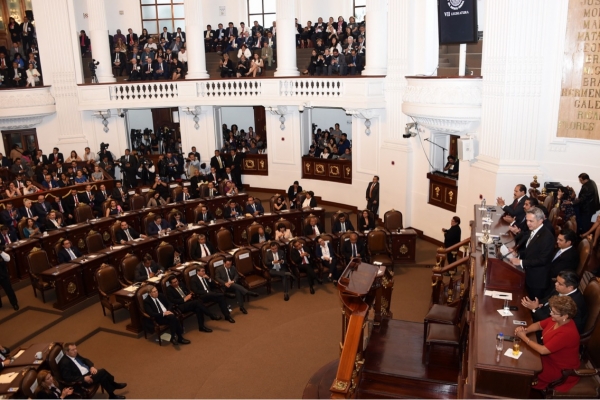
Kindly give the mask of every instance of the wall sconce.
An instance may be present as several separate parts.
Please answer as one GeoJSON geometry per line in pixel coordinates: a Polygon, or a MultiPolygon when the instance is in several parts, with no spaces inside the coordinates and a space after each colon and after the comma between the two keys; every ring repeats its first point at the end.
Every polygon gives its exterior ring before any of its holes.
{"type": "Polygon", "coordinates": [[[365,122],[366,129],[365,132],[366,135],[370,135],[371,131],[370,130],[371,123],[369,119],[366,119],[365,122]]]}
{"type": "Polygon", "coordinates": [[[285,130],[285,122],[286,120],[284,115],[288,113],[288,109],[287,106],[279,106],[275,107],[266,107],[265,110],[269,111],[274,115],[280,115],[280,116],[279,120],[281,124],[280,127],[281,130],[285,130]]]}
{"type": "Polygon", "coordinates": [[[109,130],[108,126],[109,122],[107,119],[111,117],[111,113],[110,109],[105,111],[98,111],[93,114],[95,117],[100,118],[102,119],[102,123],[104,126],[103,131],[107,134],[109,130]]]}
{"type": "Polygon", "coordinates": [[[370,128],[372,124],[370,120],[377,117],[379,115],[377,110],[373,109],[347,109],[346,112],[347,115],[351,115],[364,120],[365,128],[366,126],[365,133],[366,135],[370,135],[371,131],[370,128]]]}
{"type": "Polygon", "coordinates": [[[196,128],[194,129],[199,129],[199,116],[202,112],[201,106],[196,106],[192,109],[191,107],[187,107],[182,110],[188,115],[192,115],[194,116],[193,120],[195,123],[194,127],[196,128]]]}

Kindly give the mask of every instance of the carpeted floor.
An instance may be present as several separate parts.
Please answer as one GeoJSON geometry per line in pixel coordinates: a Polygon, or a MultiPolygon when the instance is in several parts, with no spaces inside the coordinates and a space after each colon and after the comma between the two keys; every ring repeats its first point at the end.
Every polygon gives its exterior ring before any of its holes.
{"type": "MultiPolygon", "coordinates": [[[[17,295],[22,308],[17,314],[6,306],[0,309],[0,343],[9,346],[55,341],[77,341],[81,353],[109,371],[120,381],[128,381],[128,387],[120,393],[131,398],[300,398],[308,380],[320,367],[338,357],[341,334],[340,304],[337,295],[337,289],[330,283],[316,287],[316,294],[311,296],[305,280],[301,289],[292,289],[290,302],[284,302],[280,283],[274,285],[274,293],[268,296],[263,289],[258,297],[247,304],[249,315],[242,315],[236,307],[232,315],[236,320],[235,325],[224,321],[208,321],[207,326],[213,329],[213,333],[198,332],[195,318],[186,320],[186,337],[192,341],[191,345],[174,347],[168,342],[160,348],[153,338],[139,338],[124,329],[130,318],[126,309],[116,312],[117,323],[113,324],[109,316],[104,317],[97,299],[90,299],[75,314],[61,313],[51,307],[55,295],[48,291],[46,304],[42,303],[41,298],[35,299],[30,286],[19,289],[17,295]]],[[[436,246],[419,240],[417,244],[417,266],[396,266],[394,291],[391,308],[395,319],[421,322],[428,309],[430,292],[431,270],[427,265],[433,264],[436,246]]],[[[96,397],[101,398],[106,396],[99,393],[96,397]]],[[[260,199],[269,200],[266,195],[260,199]]]]}

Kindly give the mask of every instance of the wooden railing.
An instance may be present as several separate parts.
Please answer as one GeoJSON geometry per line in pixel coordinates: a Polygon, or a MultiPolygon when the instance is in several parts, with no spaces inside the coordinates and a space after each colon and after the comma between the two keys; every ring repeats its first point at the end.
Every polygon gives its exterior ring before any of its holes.
{"type": "Polygon", "coordinates": [[[302,159],[303,170],[302,177],[304,179],[314,179],[341,183],[352,184],[352,160],[331,160],[307,156],[303,156],[302,159]]]}
{"type": "Polygon", "coordinates": [[[447,248],[441,247],[437,249],[436,262],[436,266],[444,267],[447,258],[449,253],[453,254],[455,257],[462,256],[462,251],[459,251],[461,247],[465,246],[469,247],[471,238],[467,238],[454,245],[447,248]]]}
{"type": "Polygon", "coordinates": [[[268,154],[250,154],[246,153],[242,161],[242,173],[248,175],[261,175],[268,176],[268,154]]]}

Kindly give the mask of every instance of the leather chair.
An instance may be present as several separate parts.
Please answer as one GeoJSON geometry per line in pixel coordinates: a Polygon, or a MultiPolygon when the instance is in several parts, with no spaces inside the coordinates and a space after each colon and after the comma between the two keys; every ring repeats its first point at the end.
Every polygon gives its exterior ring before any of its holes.
{"type": "Polygon", "coordinates": [[[146,207],[147,201],[146,201],[144,196],[138,194],[134,194],[136,195],[130,196],[128,201],[130,210],[134,211],[135,210],[140,210],[146,207]]]}
{"type": "Polygon", "coordinates": [[[182,188],[181,186],[177,186],[170,190],[171,200],[171,202],[175,202],[177,197],[181,192],[182,194],[182,188]]]}
{"type": "Polygon", "coordinates": [[[389,269],[393,269],[393,261],[392,254],[388,246],[388,240],[387,233],[381,228],[378,227],[369,232],[367,236],[367,244],[366,249],[371,264],[378,262],[385,266],[389,269]]]}
{"type": "Polygon", "coordinates": [[[198,190],[199,197],[204,198],[208,197],[208,183],[204,182],[201,184],[200,185],[199,183],[198,190]]]}
{"type": "Polygon", "coordinates": [[[225,193],[225,191],[224,191],[228,180],[224,179],[217,185],[218,189],[218,190],[221,195],[225,193]]]}
{"type": "MultiPolygon", "coordinates": [[[[267,252],[270,252],[270,245],[273,241],[268,241],[261,244],[260,248],[261,256],[261,262],[262,268],[266,271],[269,278],[269,284],[267,287],[267,294],[271,294],[272,284],[274,282],[279,282],[283,280],[280,276],[271,276],[268,272],[269,268],[265,263],[267,252]]],[[[292,281],[293,280],[289,279],[290,285],[290,290],[293,286],[292,281]]],[[[285,247],[280,247],[285,250],[285,247]]]]}
{"type": "Polygon", "coordinates": [[[170,244],[166,242],[161,242],[156,249],[156,257],[158,265],[162,267],[165,271],[173,266],[168,263],[172,262],[175,250],[175,248],[170,244]]]}
{"type": "Polygon", "coordinates": [[[290,210],[290,202],[286,194],[281,194],[283,195],[278,194],[274,194],[269,200],[270,204],[270,208],[271,212],[275,212],[276,211],[274,206],[277,201],[278,198],[281,197],[283,198],[283,202],[287,205],[287,210],[290,210]]]}
{"type": "Polygon", "coordinates": [[[24,231],[24,229],[27,225],[27,219],[28,218],[24,217],[18,222],[17,230],[18,229],[20,239],[21,238],[25,238],[24,231]]]}
{"type": "Polygon", "coordinates": [[[37,298],[37,290],[40,290],[42,297],[43,303],[45,303],[45,291],[53,289],[53,286],[49,282],[45,282],[40,275],[41,272],[51,268],[51,266],[46,251],[39,248],[35,247],[27,256],[29,266],[30,278],[35,297],[37,298]]]}
{"type": "Polygon", "coordinates": [[[296,209],[301,210],[302,208],[302,204],[306,198],[306,191],[302,191],[304,192],[297,193],[295,201],[296,201],[296,209]]]}
{"type": "Polygon", "coordinates": [[[426,348],[425,361],[427,366],[429,363],[431,350],[434,345],[450,346],[458,350],[459,368],[460,371],[460,363],[462,359],[462,355],[463,343],[465,339],[465,335],[467,323],[466,313],[463,313],[458,324],[452,325],[433,323],[429,324],[428,330],[425,341],[426,348]]]}
{"type": "MultiPolygon", "coordinates": [[[[325,241],[330,243],[333,248],[334,254],[338,262],[335,266],[331,266],[337,269],[339,262],[345,259],[337,253],[336,246],[334,246],[334,238],[332,234],[321,234],[319,237],[323,238],[325,241]]],[[[318,245],[316,238],[315,240],[315,255],[314,255],[319,271],[319,278],[322,278],[323,274],[327,273],[328,274],[332,272],[328,269],[330,268],[325,268],[323,264],[321,259],[316,257],[316,249],[318,245]]]]}
{"type": "MultiPolygon", "coordinates": [[[[321,222],[320,218],[311,213],[303,219],[303,224],[302,229],[308,225],[310,225],[310,221],[313,217],[316,218],[317,222],[317,225],[320,226],[322,225],[321,222]]],[[[324,230],[324,226],[323,224],[323,228],[324,230]]]]}
{"type": "Polygon", "coordinates": [[[294,224],[284,218],[280,218],[280,219],[276,221],[273,225],[273,231],[274,233],[277,229],[278,224],[283,224],[286,228],[290,230],[290,231],[294,236],[298,236],[300,234],[297,232],[295,232],[296,228],[294,224]]]}
{"type": "Polygon", "coordinates": [[[110,226],[111,239],[113,244],[116,245],[121,244],[117,242],[117,240],[116,236],[117,232],[121,230],[120,223],[121,225],[121,221],[119,220],[118,220],[110,226]]]}
{"type": "Polygon", "coordinates": [[[216,233],[217,250],[223,252],[227,252],[238,247],[233,243],[233,239],[231,231],[229,229],[222,227],[216,233]]]}
{"type": "Polygon", "coordinates": [[[403,229],[403,216],[401,212],[393,209],[388,211],[384,215],[384,226],[389,232],[395,231],[399,229],[403,229]]]}
{"type": "Polygon", "coordinates": [[[140,262],[137,256],[133,254],[127,254],[121,261],[119,265],[121,279],[128,285],[132,285],[135,281],[135,271],[137,266],[140,262]]]}
{"type": "Polygon", "coordinates": [[[93,219],[95,218],[93,212],[92,208],[88,205],[84,203],[79,203],[79,205],[75,208],[74,212],[74,216],[75,220],[77,223],[84,222],[88,220],[93,219]]]}
{"type": "Polygon", "coordinates": [[[259,222],[254,221],[253,223],[246,228],[242,236],[244,239],[244,235],[248,245],[251,245],[251,239],[254,234],[258,232],[259,228],[261,228],[265,229],[263,225],[258,223],[259,222]]]}
{"type": "MultiPolygon", "coordinates": [[[[305,272],[300,271],[299,266],[292,261],[291,252],[295,250],[294,246],[296,242],[301,242],[305,250],[310,254],[310,247],[307,241],[303,238],[299,238],[290,241],[288,245],[288,262],[290,267],[290,272],[296,276],[298,288],[300,288],[300,279],[307,276],[305,272]]],[[[319,277],[319,272],[318,263],[314,262],[315,267],[317,268],[316,272],[319,277]]],[[[314,259],[314,256],[310,257],[314,259]]]]}
{"type": "Polygon", "coordinates": [[[78,393],[81,393],[84,398],[92,398],[96,393],[100,385],[98,384],[89,386],[85,386],[77,382],[68,382],[63,379],[58,364],[62,357],[65,357],[63,350],[62,343],[55,342],[53,343],[46,360],[48,364],[53,377],[60,385],[62,387],[72,387],[76,389],[78,393]]]}
{"type": "Polygon", "coordinates": [[[218,285],[220,285],[214,279],[216,275],[215,274],[215,270],[219,267],[224,265],[225,257],[224,255],[220,254],[215,254],[213,255],[212,255],[208,262],[207,262],[205,270],[207,275],[218,285]]]}
{"type": "Polygon", "coordinates": [[[149,223],[153,222],[156,214],[154,212],[150,212],[143,218],[142,223],[141,230],[143,234],[147,234],[147,227],[149,223]]]}
{"type": "Polygon", "coordinates": [[[160,324],[153,318],[145,312],[143,300],[150,295],[149,292],[154,286],[154,285],[144,282],[136,292],[135,296],[140,310],[141,318],[141,323],[143,327],[144,332],[144,336],[147,340],[148,329],[146,328],[151,328],[152,332],[157,335],[159,346],[162,346],[162,340],[161,336],[163,332],[169,330],[169,326],[160,324]]]}
{"type": "Polygon", "coordinates": [[[334,213],[331,217],[331,225],[332,231],[335,224],[343,215],[346,219],[346,221],[349,221],[349,215],[346,213],[339,210],[338,211],[334,213]]]}
{"type": "Polygon", "coordinates": [[[570,219],[565,222],[562,229],[569,229],[573,231],[573,232],[577,232],[577,223],[574,215],[570,219]]]}
{"type": "Polygon", "coordinates": [[[193,210],[194,220],[195,221],[187,221],[190,222],[194,222],[194,223],[198,220],[198,216],[201,215],[202,211],[202,207],[205,206],[203,203],[201,203],[193,210]]]}
{"type": "MultiPolygon", "coordinates": [[[[597,279],[592,279],[587,285],[583,294],[584,299],[588,309],[588,315],[585,326],[582,333],[580,335],[580,344],[583,349],[585,349],[590,342],[594,330],[600,319],[600,284],[597,279]]],[[[582,353],[585,354],[585,351],[582,353]]]]}
{"type": "MultiPolygon", "coordinates": [[[[53,247],[54,251],[54,252],[57,258],[60,251],[60,250],[63,249],[62,243],[67,239],[64,237],[62,237],[56,241],[53,247]]],[[[73,247],[77,244],[72,241],[71,242],[71,246],[73,247]]]]}
{"type": "Polygon", "coordinates": [[[110,203],[111,199],[104,201],[101,206],[102,210],[102,216],[104,217],[106,214],[106,210],[110,207],[110,203]]]}
{"type": "Polygon", "coordinates": [[[114,294],[125,286],[120,281],[118,271],[113,267],[107,264],[102,264],[100,268],[96,271],[95,276],[98,287],[99,297],[104,316],[106,316],[106,308],[110,309],[113,325],[115,322],[114,311],[123,308],[123,304],[119,303],[116,299],[114,294]]]}
{"type": "Polygon", "coordinates": [[[35,391],[37,387],[37,376],[38,370],[34,367],[27,367],[20,373],[23,373],[23,377],[20,383],[19,387],[23,397],[28,399],[35,398],[35,391]]]}
{"type": "Polygon", "coordinates": [[[234,255],[234,264],[237,271],[240,276],[240,283],[247,289],[253,291],[257,288],[264,286],[268,287],[266,292],[270,292],[269,285],[270,287],[270,276],[267,271],[254,264],[250,250],[246,248],[237,251],[234,255]]]}
{"type": "Polygon", "coordinates": [[[554,194],[553,192],[549,192],[547,197],[544,199],[543,206],[548,210],[550,210],[555,201],[554,200],[554,194]]]}
{"type": "Polygon", "coordinates": [[[104,242],[102,235],[98,232],[91,230],[86,236],[85,240],[86,242],[87,249],[89,253],[96,253],[104,249],[105,249],[104,242]]]}
{"type": "Polygon", "coordinates": [[[149,190],[143,194],[144,200],[144,205],[145,207],[148,203],[150,199],[154,194],[155,191],[152,189],[149,190]]]}
{"type": "Polygon", "coordinates": [[[557,208],[552,208],[549,212],[548,220],[551,222],[553,226],[556,226],[558,215],[560,210],[557,208]]]}
{"type": "Polygon", "coordinates": [[[350,240],[351,235],[355,233],[353,232],[346,232],[342,234],[341,234],[339,238],[339,243],[337,251],[339,256],[341,256],[340,261],[345,264],[345,259],[343,255],[344,253],[343,248],[346,241],[350,240]]]}
{"type": "Polygon", "coordinates": [[[581,278],[584,272],[584,268],[588,259],[590,251],[590,243],[588,239],[584,238],[579,244],[577,250],[579,254],[579,264],[577,268],[577,272],[580,278],[581,278]]]}
{"type": "Polygon", "coordinates": [[[191,254],[192,245],[194,242],[198,240],[199,234],[195,233],[194,233],[186,239],[186,243],[185,244],[187,252],[186,251],[187,259],[189,260],[193,260],[192,253],[191,254]]]}
{"type": "Polygon", "coordinates": [[[586,365],[582,365],[580,369],[575,370],[571,369],[562,370],[562,377],[554,382],[550,383],[544,391],[544,398],[583,399],[585,398],[594,399],[600,398],[600,388],[597,376],[600,376],[600,369],[586,368],[586,365]],[[577,376],[581,379],[567,392],[560,392],[555,390],[554,388],[562,384],[568,376],[577,376]]]}

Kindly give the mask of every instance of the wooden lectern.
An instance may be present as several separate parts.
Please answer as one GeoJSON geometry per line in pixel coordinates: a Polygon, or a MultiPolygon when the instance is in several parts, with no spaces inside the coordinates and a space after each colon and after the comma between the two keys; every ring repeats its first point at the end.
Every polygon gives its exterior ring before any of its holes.
{"type": "Polygon", "coordinates": [[[496,258],[488,258],[485,273],[485,280],[484,282],[486,290],[493,290],[511,292],[524,290],[525,286],[525,273],[523,269],[496,258]]]}

